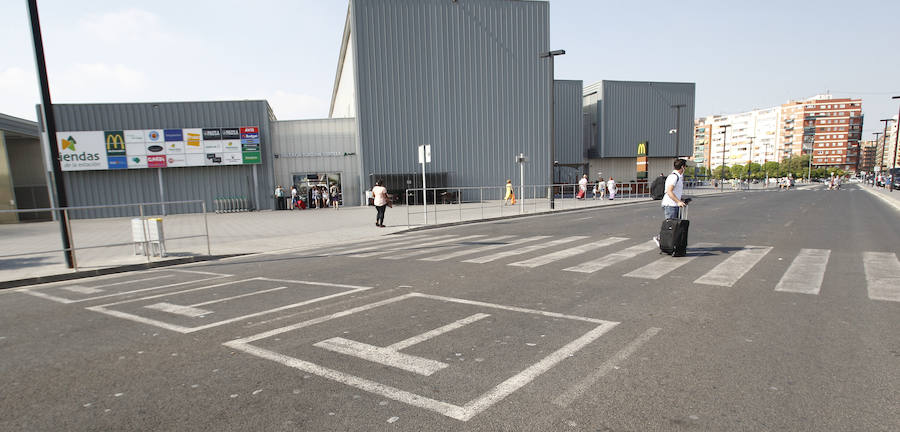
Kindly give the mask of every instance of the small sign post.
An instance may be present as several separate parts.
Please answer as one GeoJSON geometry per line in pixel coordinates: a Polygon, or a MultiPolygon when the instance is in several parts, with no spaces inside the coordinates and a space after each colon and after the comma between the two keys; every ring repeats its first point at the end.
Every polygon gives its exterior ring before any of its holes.
{"type": "Polygon", "coordinates": [[[426,177],[425,164],[431,162],[431,145],[419,145],[418,148],[418,159],[422,166],[423,188],[423,198],[424,220],[426,226],[428,222],[427,217],[427,194],[426,177]]]}
{"type": "Polygon", "coordinates": [[[520,206],[520,213],[525,213],[524,198],[524,163],[527,162],[527,157],[523,153],[519,153],[516,158],[516,162],[520,165],[520,192],[519,196],[520,206]]]}

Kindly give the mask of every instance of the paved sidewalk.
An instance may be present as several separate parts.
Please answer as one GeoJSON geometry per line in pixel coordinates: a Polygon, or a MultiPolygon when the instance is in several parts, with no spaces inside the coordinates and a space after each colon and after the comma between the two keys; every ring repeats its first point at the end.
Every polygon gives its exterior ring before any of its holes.
{"type": "MultiPolygon", "coordinates": [[[[72,220],[71,229],[79,272],[94,272],[103,269],[189,258],[295,250],[309,250],[339,244],[372,240],[397,232],[425,226],[422,206],[398,206],[387,209],[385,229],[374,226],[375,207],[354,207],[284,211],[267,211],[240,213],[206,214],[205,223],[203,214],[187,214],[164,216],[163,221],[167,257],[147,256],[135,253],[131,238],[131,218],[72,220]],[[209,244],[205,235],[208,228],[209,244]]],[[[0,260],[0,283],[48,276],[71,275],[76,271],[66,268],[61,248],[61,239],[58,222],[0,225],[0,260]]],[[[550,203],[545,199],[525,200],[524,205],[504,206],[502,201],[488,201],[477,203],[428,205],[428,226],[548,213],[550,203]]],[[[651,201],[646,196],[605,200],[563,198],[556,200],[555,212],[651,201]]],[[[687,190],[686,194],[694,196],[718,194],[718,190],[707,188],[687,190]]]]}

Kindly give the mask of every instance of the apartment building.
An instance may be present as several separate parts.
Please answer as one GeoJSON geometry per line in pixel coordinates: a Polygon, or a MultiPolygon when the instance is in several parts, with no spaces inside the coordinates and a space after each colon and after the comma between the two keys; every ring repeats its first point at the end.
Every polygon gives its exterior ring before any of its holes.
{"type": "Polygon", "coordinates": [[[724,164],[728,166],[739,164],[745,165],[749,162],[761,164],[770,161],[781,161],[777,145],[780,114],[780,107],[773,107],[735,114],[701,117],[695,121],[695,135],[694,160],[698,165],[713,169],[724,164]],[[723,125],[730,125],[725,135],[723,125]]]}
{"type": "Polygon", "coordinates": [[[876,141],[863,141],[861,144],[860,154],[861,154],[858,171],[863,172],[872,172],[876,163],[877,149],[876,141]]]}
{"type": "Polygon", "coordinates": [[[802,101],[791,101],[781,106],[781,119],[779,123],[778,146],[781,150],[780,158],[796,155],[813,153],[812,166],[817,167],[836,168],[852,172],[857,171],[860,159],[860,142],[863,124],[862,107],[862,99],[836,98],[830,95],[818,95],[802,101]]]}

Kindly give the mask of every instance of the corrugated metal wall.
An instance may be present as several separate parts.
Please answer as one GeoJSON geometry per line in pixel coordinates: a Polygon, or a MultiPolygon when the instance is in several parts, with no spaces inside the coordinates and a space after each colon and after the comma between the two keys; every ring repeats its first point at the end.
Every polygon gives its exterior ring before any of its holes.
{"type": "Polygon", "coordinates": [[[686,104],[681,110],[680,139],[680,153],[683,155],[692,153],[695,83],[638,82],[626,81],[603,81],[600,106],[601,112],[600,133],[602,137],[601,146],[601,157],[635,157],[637,144],[642,141],[650,141],[649,152],[650,157],[674,157],[676,153],[674,134],[669,134],[669,130],[676,127],[676,110],[671,105],[686,104]]]}
{"type": "MultiPolygon", "coordinates": [[[[215,102],[189,102],[53,105],[59,131],[122,130],[133,129],[259,126],[263,164],[256,165],[259,189],[253,191],[253,168],[249,166],[162,168],[165,201],[205,199],[210,210],[214,208],[213,200],[219,196],[245,196],[253,200],[258,195],[261,209],[271,209],[273,204],[269,198],[273,182],[270,121],[275,119],[267,101],[219,101],[215,102]]],[[[159,201],[161,197],[157,168],[124,170],[64,172],[69,206],[108,205],[159,201]]],[[[80,217],[132,216],[133,212],[121,209],[85,212],[80,217]]],[[[168,212],[179,212],[179,208],[168,208],[168,212]]]]}
{"type": "Polygon", "coordinates": [[[449,181],[453,186],[502,185],[507,178],[519,178],[514,156],[521,152],[529,157],[531,163],[526,164],[526,183],[549,181],[549,61],[538,56],[549,49],[549,3],[499,0],[353,0],[351,4],[351,35],[355,49],[359,142],[361,154],[361,181],[366,184],[371,173],[417,173],[420,169],[417,160],[417,147],[422,144],[432,144],[432,161],[427,171],[449,173],[449,181]]]}
{"type": "Polygon", "coordinates": [[[287,185],[291,184],[294,174],[313,173],[341,173],[343,205],[360,205],[359,177],[356,135],[356,121],[352,118],[336,118],[334,119],[280,121],[272,122],[272,147],[275,154],[274,165],[276,183],[287,185]],[[354,153],[353,155],[316,155],[329,152],[354,153]]]}
{"type": "Polygon", "coordinates": [[[555,152],[556,160],[561,164],[579,164],[588,162],[584,156],[583,143],[583,120],[582,97],[582,80],[556,80],[554,89],[555,109],[555,152]]]}

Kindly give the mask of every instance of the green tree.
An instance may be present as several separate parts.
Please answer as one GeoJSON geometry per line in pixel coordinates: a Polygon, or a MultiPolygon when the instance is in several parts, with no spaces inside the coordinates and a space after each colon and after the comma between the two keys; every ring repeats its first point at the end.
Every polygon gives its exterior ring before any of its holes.
{"type": "Polygon", "coordinates": [[[729,167],[725,166],[719,166],[713,170],[713,177],[719,179],[730,178],[730,171],[729,167]]]}
{"type": "Polygon", "coordinates": [[[765,174],[768,174],[769,177],[779,177],[780,175],[781,164],[777,162],[771,161],[773,162],[766,162],[763,167],[765,174]]]}
{"type": "Polygon", "coordinates": [[[735,165],[730,168],[730,173],[729,178],[736,178],[741,179],[746,177],[746,173],[747,171],[745,165],[735,165]]]}

